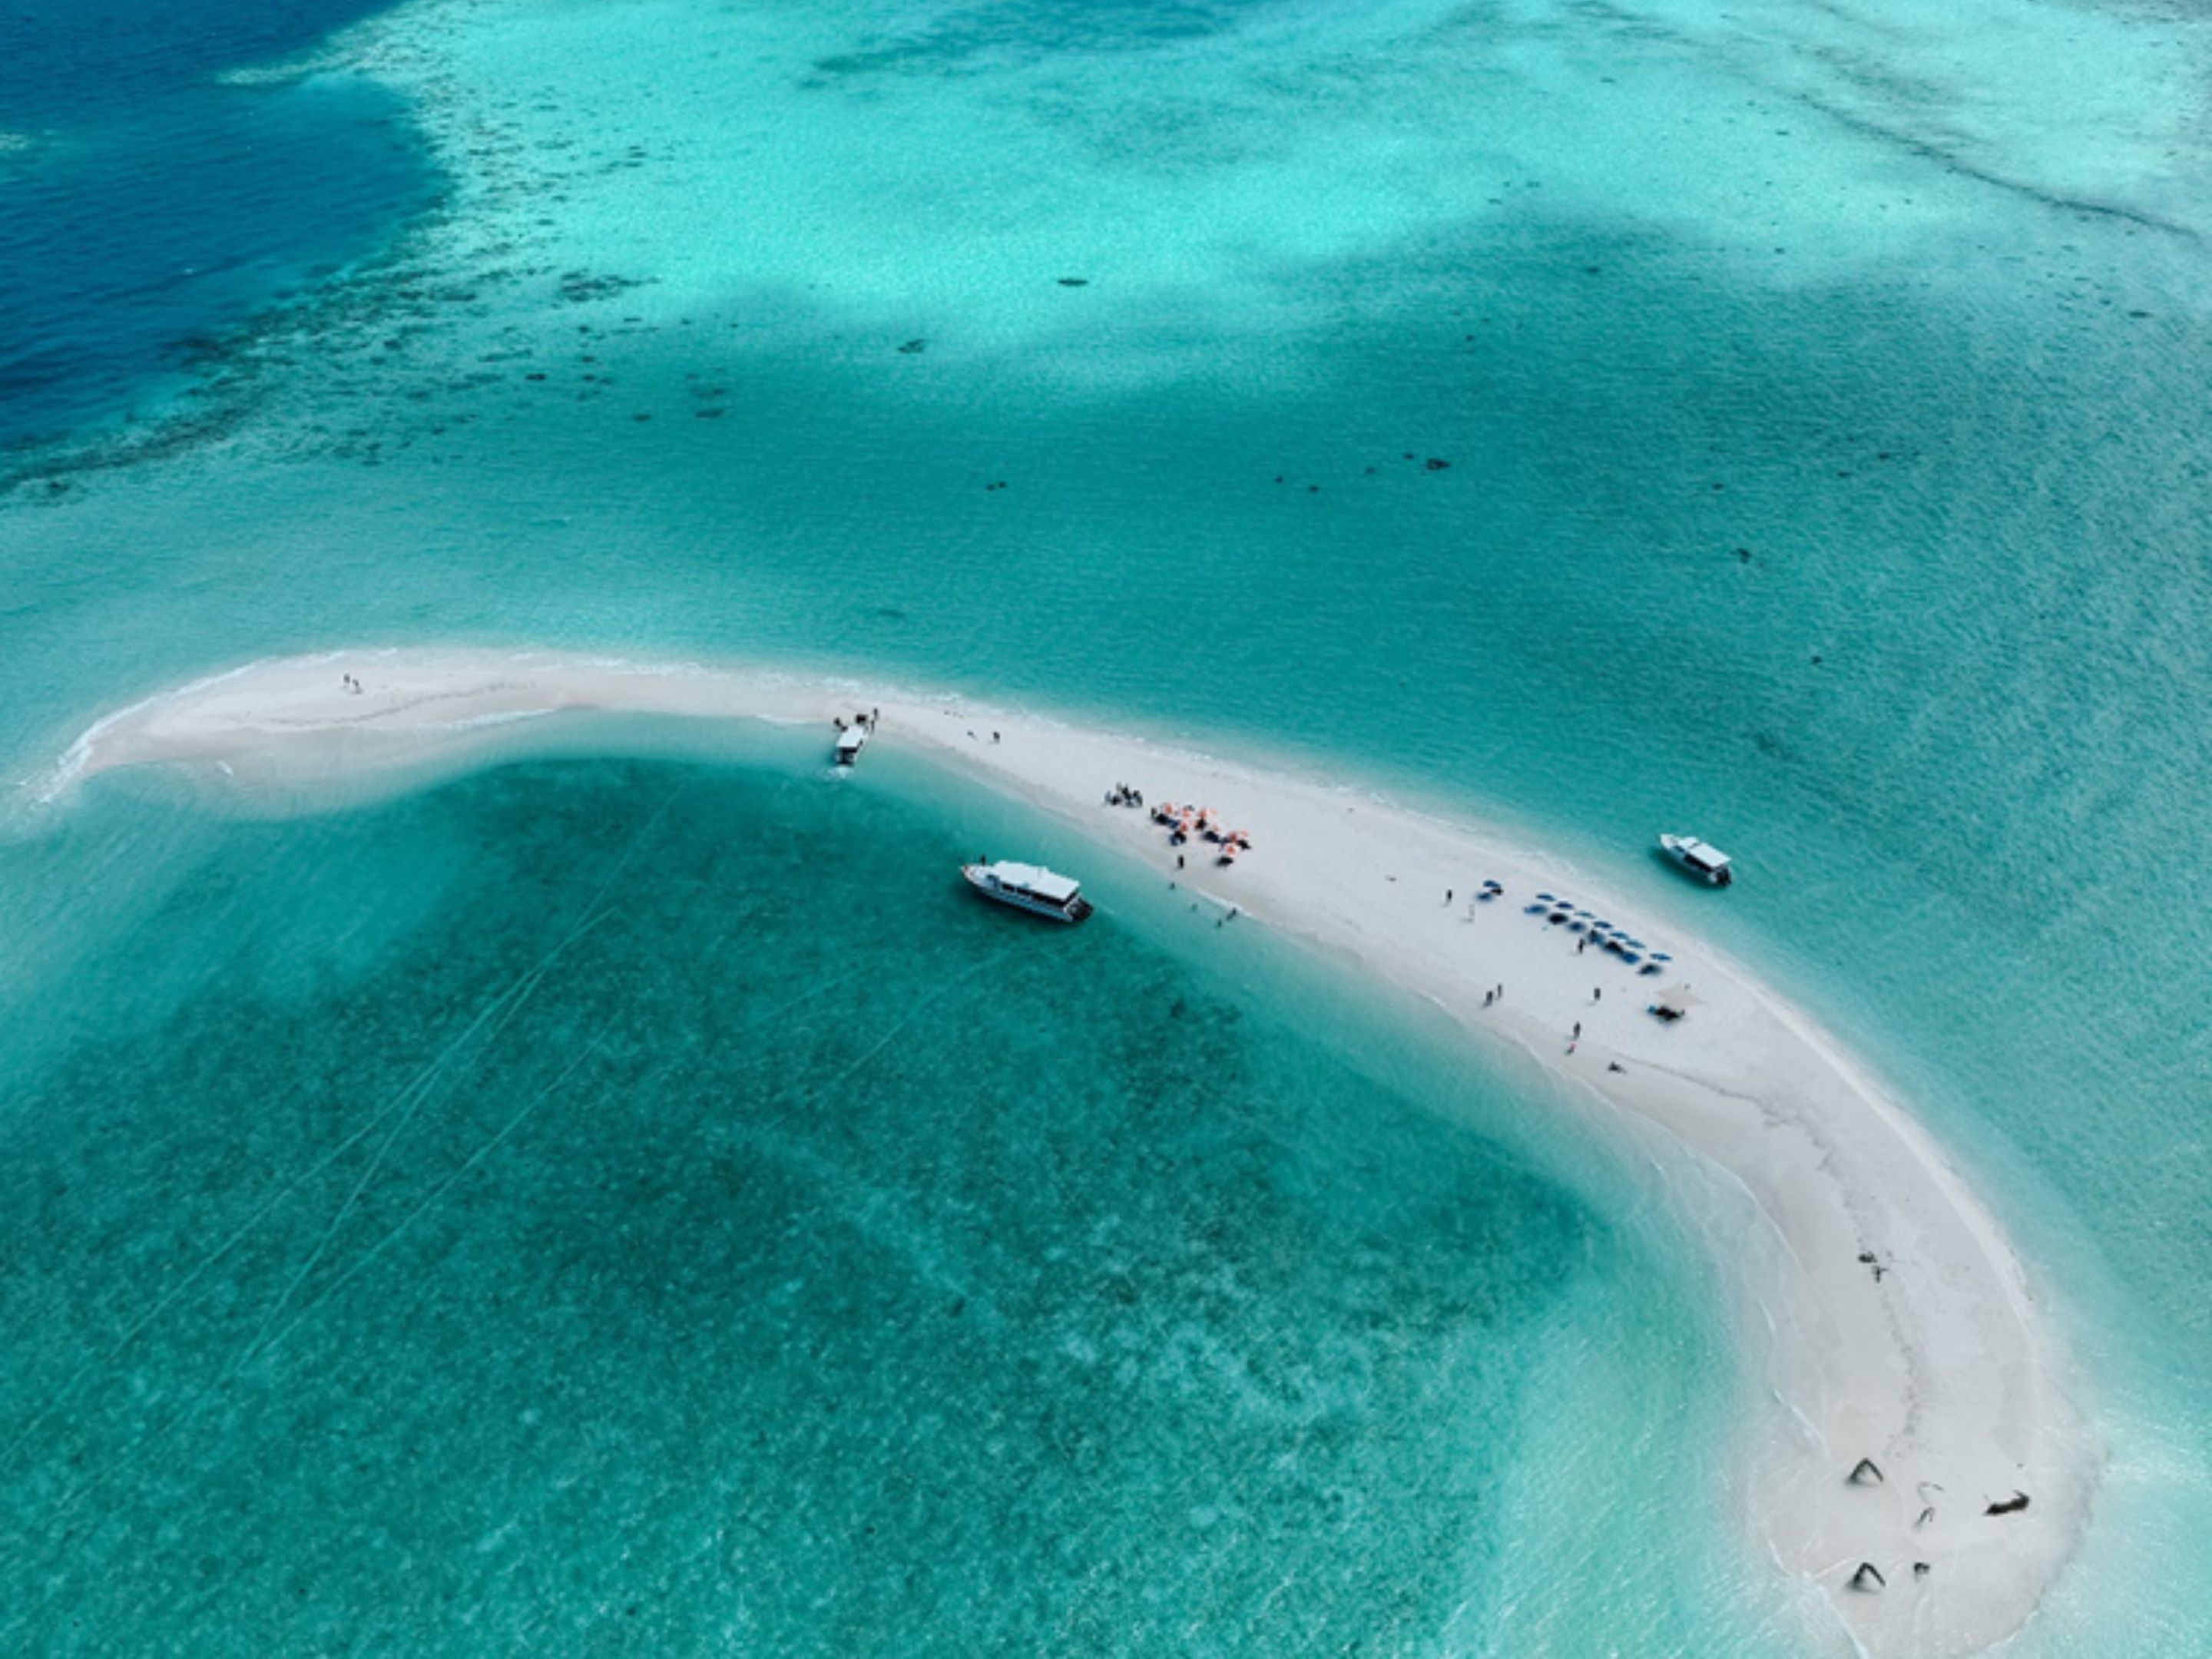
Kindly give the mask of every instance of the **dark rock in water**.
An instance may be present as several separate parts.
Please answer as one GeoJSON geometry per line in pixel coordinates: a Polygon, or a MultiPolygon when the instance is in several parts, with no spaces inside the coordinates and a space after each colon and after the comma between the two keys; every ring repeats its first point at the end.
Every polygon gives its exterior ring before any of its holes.
{"type": "Polygon", "coordinates": [[[1440,458],[1431,457],[1424,462],[1425,470],[1433,472],[1449,469],[1451,465],[1449,461],[1440,458]]]}
{"type": "Polygon", "coordinates": [[[915,355],[923,352],[927,347],[927,339],[917,338],[909,340],[898,347],[896,350],[904,355],[915,355]]]}
{"type": "Polygon", "coordinates": [[[1862,1457],[1853,1468],[1849,1478],[1851,1483],[1856,1485],[1872,1484],[1876,1485],[1884,1484],[1884,1476],[1879,1466],[1869,1457],[1862,1457]]]}
{"type": "Polygon", "coordinates": [[[1850,1587],[1856,1590],[1877,1591],[1886,1588],[1886,1580],[1879,1570],[1870,1562],[1862,1561],[1850,1580],[1850,1587]]]}
{"type": "Polygon", "coordinates": [[[1088,285],[1088,278],[1063,276],[1058,279],[1058,285],[1066,288],[1078,288],[1088,285]]]}
{"type": "Polygon", "coordinates": [[[594,276],[586,271],[572,270],[559,278],[558,289],[561,299],[571,303],[581,303],[609,298],[627,289],[642,286],[647,279],[635,279],[612,276],[594,276]]]}
{"type": "Polygon", "coordinates": [[[2010,1499],[1990,1503],[1985,1509],[1985,1515],[1992,1516],[2023,1511],[2029,1507],[2030,1500],[2027,1495],[2017,1490],[2010,1499]]]}

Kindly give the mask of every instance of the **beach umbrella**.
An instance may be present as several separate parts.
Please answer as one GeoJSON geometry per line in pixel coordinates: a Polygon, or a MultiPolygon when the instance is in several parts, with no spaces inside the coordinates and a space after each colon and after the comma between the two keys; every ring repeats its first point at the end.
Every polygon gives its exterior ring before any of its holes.
{"type": "Polygon", "coordinates": [[[1609,929],[1613,926],[1609,921],[1603,919],[1594,919],[1591,924],[1594,928],[1600,929],[1609,929]]]}
{"type": "Polygon", "coordinates": [[[1640,951],[1644,948],[1643,942],[1632,938],[1625,939],[1625,943],[1629,948],[1640,951]]]}
{"type": "Polygon", "coordinates": [[[1555,902],[1553,894],[1540,892],[1535,896],[1538,900],[1547,903],[1555,902]]]}
{"type": "Polygon", "coordinates": [[[1655,951],[1651,953],[1651,960],[1656,963],[1670,963],[1673,959],[1670,954],[1655,951]]]}
{"type": "Polygon", "coordinates": [[[1655,975],[1663,971],[1659,960],[1656,957],[1645,963],[1639,971],[1645,975],[1655,975]]]}

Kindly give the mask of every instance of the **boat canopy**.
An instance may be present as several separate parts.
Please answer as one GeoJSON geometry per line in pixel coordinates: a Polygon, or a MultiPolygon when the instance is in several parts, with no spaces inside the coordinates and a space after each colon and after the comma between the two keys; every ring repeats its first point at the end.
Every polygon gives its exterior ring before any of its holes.
{"type": "Polygon", "coordinates": [[[1051,903],[1064,903],[1076,896],[1080,884],[1075,880],[1036,866],[1004,861],[989,866],[990,872],[1001,884],[1023,890],[1051,903]]]}
{"type": "Polygon", "coordinates": [[[1683,838],[1680,843],[1683,854],[1701,867],[1714,869],[1726,868],[1730,862],[1729,856],[1710,844],[1693,838],[1683,838]]]}
{"type": "Polygon", "coordinates": [[[854,751],[859,750],[866,741],[866,733],[864,728],[855,726],[846,730],[838,737],[837,748],[843,751],[854,751]]]}

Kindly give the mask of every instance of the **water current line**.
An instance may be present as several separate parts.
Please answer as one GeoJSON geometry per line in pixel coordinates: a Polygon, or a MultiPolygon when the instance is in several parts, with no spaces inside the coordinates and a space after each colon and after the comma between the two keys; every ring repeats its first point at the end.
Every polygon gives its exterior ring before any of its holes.
{"type": "MultiPolygon", "coordinates": [[[[410,1088],[355,1133],[345,1145],[355,1144],[403,1101],[413,1097],[308,1257],[231,1363],[173,1414],[133,1446],[107,1474],[118,1474],[130,1467],[142,1453],[161,1442],[232,1382],[256,1356],[269,1329],[313,1270],[383,1162],[385,1156],[428,1097],[429,1086],[484,1019],[496,1012],[500,1015],[483,1046],[489,1047],[567,950],[605,918],[604,901],[634,856],[690,785],[678,782],[633,838],[594,890],[576,925],[481,1013],[410,1088]]],[[[89,1474],[57,1503],[50,1522],[61,1520],[99,1483],[100,1474],[89,1474]]],[[[51,1412],[58,1397],[39,1413],[10,1445],[10,1451],[51,1412]]],[[[246,1224],[248,1231],[275,1206],[281,1194],[246,1224]]],[[[71,1383],[82,1376],[88,1365],[73,1376],[71,1383]]]]}

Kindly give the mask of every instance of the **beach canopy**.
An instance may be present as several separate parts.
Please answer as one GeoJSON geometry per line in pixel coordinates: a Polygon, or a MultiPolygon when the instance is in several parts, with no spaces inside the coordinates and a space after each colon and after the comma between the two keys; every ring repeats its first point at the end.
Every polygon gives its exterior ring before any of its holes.
{"type": "Polygon", "coordinates": [[[1659,995],[1657,1006],[1679,1017],[1694,1006],[1701,1006],[1702,1000],[1694,995],[1686,986],[1678,986],[1662,992],[1659,995]]]}
{"type": "Polygon", "coordinates": [[[1651,953],[1651,961],[1663,963],[1673,961],[1671,955],[1663,952],[1655,951],[1651,953]]]}

